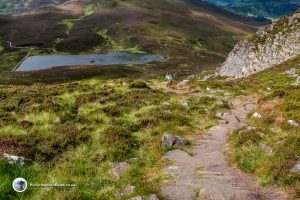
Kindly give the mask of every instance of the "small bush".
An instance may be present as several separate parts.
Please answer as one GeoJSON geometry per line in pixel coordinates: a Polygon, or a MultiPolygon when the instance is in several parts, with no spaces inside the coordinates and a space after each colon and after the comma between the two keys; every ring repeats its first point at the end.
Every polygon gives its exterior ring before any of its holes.
{"type": "Polygon", "coordinates": [[[129,85],[130,88],[143,89],[150,89],[150,88],[145,81],[137,80],[133,82],[129,85]]]}

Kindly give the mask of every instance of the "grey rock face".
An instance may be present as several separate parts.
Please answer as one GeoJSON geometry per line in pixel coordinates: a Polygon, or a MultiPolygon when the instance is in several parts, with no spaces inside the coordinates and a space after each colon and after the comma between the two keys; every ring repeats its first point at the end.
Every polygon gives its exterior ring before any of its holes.
{"type": "Polygon", "coordinates": [[[164,136],[163,136],[161,144],[162,144],[162,147],[166,148],[170,148],[174,147],[176,148],[181,147],[187,144],[188,142],[187,140],[182,138],[178,136],[173,136],[167,133],[164,133],[164,136]]]}
{"type": "Polygon", "coordinates": [[[24,166],[27,160],[23,157],[16,156],[4,153],[3,155],[10,164],[14,164],[20,166],[24,166]]]}
{"type": "Polygon", "coordinates": [[[260,28],[256,34],[252,38],[250,37],[236,45],[233,50],[229,55],[227,59],[223,64],[216,74],[222,76],[227,76],[237,78],[246,77],[255,73],[261,71],[279,64],[288,60],[300,54],[300,10],[297,12],[280,20],[276,21],[272,24],[265,27],[260,28]]]}

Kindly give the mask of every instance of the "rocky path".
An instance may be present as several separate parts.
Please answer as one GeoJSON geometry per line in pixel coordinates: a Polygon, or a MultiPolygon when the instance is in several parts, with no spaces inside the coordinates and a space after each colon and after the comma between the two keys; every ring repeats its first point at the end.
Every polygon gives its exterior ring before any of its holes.
{"type": "Polygon", "coordinates": [[[256,185],[254,181],[246,175],[241,173],[229,166],[225,156],[226,144],[229,134],[241,127],[246,126],[242,123],[246,119],[248,111],[249,113],[255,106],[255,102],[247,101],[239,99],[241,100],[230,100],[234,108],[232,109],[230,113],[224,113],[218,125],[211,128],[209,130],[205,135],[197,140],[195,145],[194,145],[188,150],[192,152],[192,156],[184,151],[180,150],[175,150],[167,152],[164,157],[172,163],[165,168],[165,171],[172,175],[173,179],[171,183],[161,187],[161,193],[166,200],[193,200],[198,199],[221,200],[256,200],[261,199],[280,200],[285,198],[275,191],[263,189],[256,185]]]}

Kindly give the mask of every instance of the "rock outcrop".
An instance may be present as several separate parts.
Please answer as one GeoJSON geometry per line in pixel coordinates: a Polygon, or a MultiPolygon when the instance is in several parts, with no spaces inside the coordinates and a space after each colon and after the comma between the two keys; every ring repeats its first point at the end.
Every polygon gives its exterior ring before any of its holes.
{"type": "Polygon", "coordinates": [[[288,16],[282,18],[274,22],[270,25],[260,28],[257,33],[248,35],[245,40],[238,43],[234,48],[221,68],[217,71],[217,75],[238,78],[245,77],[274,66],[286,61],[300,54],[300,9],[288,16]]]}
{"type": "Polygon", "coordinates": [[[179,148],[183,146],[188,144],[188,141],[187,140],[182,138],[178,136],[173,136],[167,133],[164,133],[164,135],[162,139],[161,145],[163,146],[161,147],[168,148],[179,148]]]}

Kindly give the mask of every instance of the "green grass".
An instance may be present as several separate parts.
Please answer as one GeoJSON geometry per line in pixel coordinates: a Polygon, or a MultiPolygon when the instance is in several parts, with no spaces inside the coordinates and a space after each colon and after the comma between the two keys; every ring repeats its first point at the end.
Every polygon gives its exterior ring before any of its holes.
{"type": "Polygon", "coordinates": [[[66,27],[66,34],[68,34],[69,36],[70,32],[75,25],[80,19],[64,19],[61,21],[57,23],[63,25],[66,27]]]}
{"type": "Polygon", "coordinates": [[[162,159],[164,151],[160,147],[161,137],[165,131],[188,138],[195,134],[200,134],[206,130],[201,124],[213,123],[213,118],[202,111],[206,109],[215,110],[215,98],[184,98],[190,105],[190,109],[183,108],[179,103],[182,98],[169,93],[165,93],[151,89],[148,84],[141,80],[122,79],[108,80],[97,78],[93,78],[85,80],[53,84],[12,85],[0,87],[0,135],[1,151],[30,158],[31,163],[22,168],[11,166],[5,160],[0,160],[0,171],[2,183],[0,187],[0,194],[8,199],[116,199],[114,193],[127,185],[136,185],[135,193],[118,199],[127,199],[131,197],[153,193],[159,194],[159,182],[171,178],[166,174],[162,174],[161,171],[165,164],[162,159]],[[30,183],[63,183],[76,184],[76,187],[68,188],[43,188],[29,187],[25,193],[19,194],[12,191],[11,182],[17,176],[23,176],[30,183]],[[131,158],[138,158],[138,160],[129,163],[129,168],[119,180],[112,175],[111,168],[112,163],[125,161],[131,158]],[[171,110],[161,108],[162,102],[171,102],[171,110]]]}
{"type": "Polygon", "coordinates": [[[126,43],[126,41],[117,41],[113,39],[109,36],[108,29],[101,29],[96,31],[96,34],[99,35],[104,42],[99,46],[94,49],[95,52],[100,52],[104,50],[104,49],[108,49],[110,51],[121,51],[131,53],[133,54],[146,53],[140,49],[139,45],[129,44],[126,43]]]}
{"type": "Polygon", "coordinates": [[[10,71],[14,69],[18,63],[20,61],[21,61],[26,54],[27,52],[22,50],[20,51],[1,51],[0,54],[0,71],[10,71]]]}

